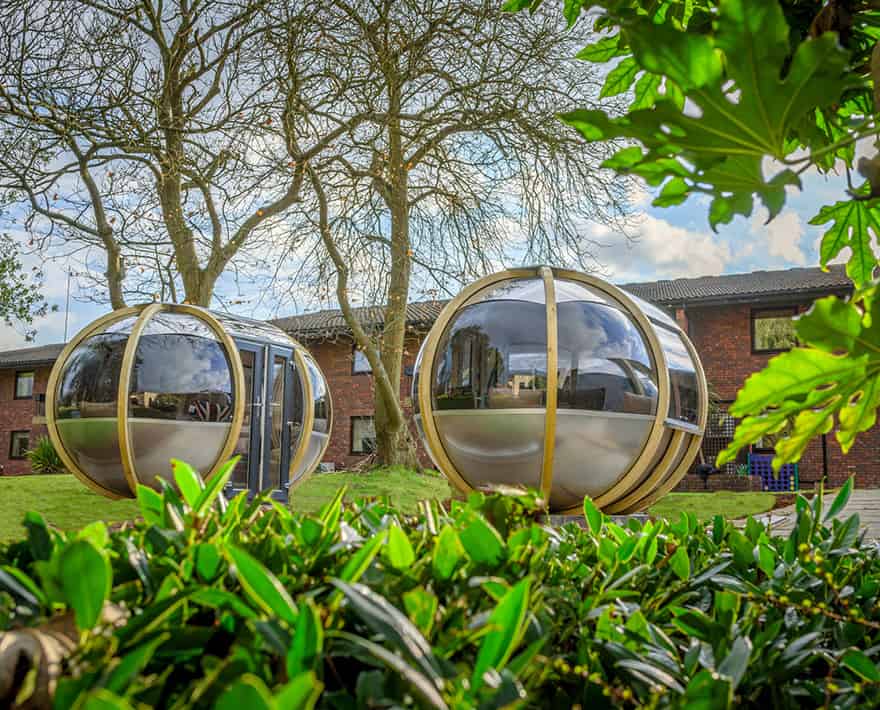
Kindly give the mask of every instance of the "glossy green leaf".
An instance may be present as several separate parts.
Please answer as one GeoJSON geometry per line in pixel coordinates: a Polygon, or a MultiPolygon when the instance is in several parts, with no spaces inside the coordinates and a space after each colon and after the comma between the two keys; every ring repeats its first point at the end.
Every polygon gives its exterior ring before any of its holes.
{"type": "Polygon", "coordinates": [[[880,670],[875,662],[858,649],[848,649],[841,658],[840,664],[852,671],[865,680],[874,683],[880,683],[880,670]]]}
{"type": "Polygon", "coordinates": [[[688,579],[690,575],[690,560],[685,547],[681,546],[673,553],[669,563],[672,570],[682,580],[688,579]]]}
{"type": "Polygon", "coordinates": [[[415,553],[407,535],[398,525],[391,525],[388,530],[388,537],[387,544],[384,550],[385,556],[391,566],[398,570],[404,570],[411,566],[415,560],[415,553]]]}
{"type": "Polygon", "coordinates": [[[593,62],[606,62],[615,57],[619,56],[621,53],[619,46],[619,35],[613,35],[615,36],[605,37],[597,41],[586,46],[577,53],[576,57],[581,60],[593,62]]]}
{"type": "Polygon", "coordinates": [[[269,690],[261,679],[255,675],[245,674],[231,685],[219,698],[214,706],[215,710],[275,710],[276,706],[269,690]]]}
{"type": "Polygon", "coordinates": [[[852,492],[854,484],[854,479],[851,475],[838,492],[823,519],[827,521],[841,513],[848,502],[852,492]]]}
{"type": "Polygon", "coordinates": [[[90,630],[97,624],[105,600],[109,597],[112,581],[112,572],[108,559],[90,543],[84,540],[78,540],[68,544],[61,553],[59,560],[59,576],[65,599],[74,612],[77,627],[81,630],[90,630]]]}
{"type": "Polygon", "coordinates": [[[229,481],[236,467],[240,463],[241,456],[236,456],[221,467],[216,474],[207,481],[204,488],[199,494],[193,506],[194,513],[199,516],[204,516],[208,509],[221,497],[223,489],[229,481]]]}
{"type": "Polygon", "coordinates": [[[734,641],[730,650],[718,666],[718,673],[726,676],[731,679],[732,687],[735,690],[740,683],[747,670],[752,650],[752,643],[748,637],[738,636],[734,641]]]}
{"type": "Polygon", "coordinates": [[[529,603],[531,579],[527,577],[518,582],[502,599],[490,614],[487,625],[490,630],[484,638],[478,653],[472,676],[472,683],[476,688],[484,683],[484,674],[491,669],[501,671],[521,641],[525,628],[525,622],[529,603]]]}
{"type": "Polygon", "coordinates": [[[287,654],[286,663],[288,676],[292,678],[308,671],[317,670],[317,665],[323,649],[323,627],[320,614],[316,606],[311,600],[307,600],[300,608],[293,635],[293,641],[287,654]]]}
{"type": "Polygon", "coordinates": [[[877,260],[872,244],[880,242],[880,201],[876,200],[867,201],[848,199],[822,208],[817,215],[810,220],[810,225],[823,225],[831,223],[820,244],[820,259],[823,266],[829,264],[845,248],[849,248],[851,252],[846,268],[847,274],[859,288],[872,279],[877,260]]]}
{"type": "Polygon", "coordinates": [[[589,496],[585,496],[583,503],[584,515],[590,530],[594,536],[599,535],[603,524],[603,514],[593,502],[589,496]]]}
{"type": "Polygon", "coordinates": [[[176,459],[171,459],[171,465],[175,481],[184,500],[191,509],[194,509],[196,504],[199,499],[201,494],[205,487],[201,476],[188,464],[176,459]]]}
{"type": "Polygon", "coordinates": [[[471,514],[468,522],[459,532],[458,536],[463,547],[471,559],[476,563],[491,566],[497,565],[505,555],[505,542],[495,528],[479,514],[471,514]]]}
{"type": "Polygon", "coordinates": [[[317,677],[314,672],[309,671],[295,676],[277,692],[274,699],[276,707],[280,710],[312,710],[320,697],[324,685],[317,677]]]}
{"type": "Polygon", "coordinates": [[[425,637],[429,636],[432,630],[439,604],[437,597],[422,587],[418,587],[403,594],[404,606],[408,616],[413,623],[425,637]]]}
{"type": "Polygon", "coordinates": [[[346,582],[353,582],[358,580],[363,575],[374,559],[387,539],[387,531],[382,531],[366,541],[361,547],[346,563],[340,575],[340,579],[346,582]]]}
{"type": "Polygon", "coordinates": [[[162,496],[150,487],[139,484],[136,493],[140,514],[148,524],[155,525],[161,525],[163,518],[163,501],[162,496]]]}
{"type": "Polygon", "coordinates": [[[250,598],[260,606],[264,611],[277,617],[290,625],[295,625],[297,618],[297,610],[295,604],[287,591],[275,575],[247,552],[230,544],[226,550],[232,564],[234,564],[237,576],[242,586],[250,598]]]}
{"type": "Polygon", "coordinates": [[[622,59],[611,71],[609,71],[604,84],[600,92],[600,98],[604,98],[611,97],[626,92],[632,85],[639,71],[639,67],[634,58],[627,56],[622,59]]]}
{"type": "Polygon", "coordinates": [[[458,534],[451,526],[445,525],[435,539],[434,550],[432,558],[432,569],[435,577],[440,580],[449,580],[459,563],[463,560],[465,553],[458,534]]]}

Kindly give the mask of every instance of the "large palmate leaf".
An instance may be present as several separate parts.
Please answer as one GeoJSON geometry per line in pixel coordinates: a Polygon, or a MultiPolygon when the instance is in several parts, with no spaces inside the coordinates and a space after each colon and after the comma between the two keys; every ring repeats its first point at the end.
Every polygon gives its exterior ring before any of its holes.
{"type": "Polygon", "coordinates": [[[831,224],[823,236],[820,248],[821,264],[825,266],[841,253],[843,249],[848,247],[852,252],[847,265],[847,274],[858,288],[871,281],[877,262],[873,246],[880,238],[880,200],[868,200],[847,200],[823,207],[809,223],[815,225],[831,224]]]}
{"type": "Polygon", "coordinates": [[[730,410],[731,415],[745,417],[737,428],[733,442],[719,455],[716,466],[734,460],[737,451],[767,435],[783,431],[787,432],[777,443],[773,465],[777,468],[785,463],[798,461],[812,438],[829,432],[837,425],[836,437],[844,453],[851,448],[857,435],[873,427],[876,422],[876,411],[880,403],[880,349],[876,347],[880,313],[877,303],[867,315],[853,304],[831,296],[817,301],[808,313],[797,319],[796,328],[799,339],[812,348],[799,347],[773,358],[765,369],[748,377],[730,410]]]}
{"type": "Polygon", "coordinates": [[[634,110],[621,117],[613,117],[600,110],[577,110],[562,116],[590,142],[624,137],[639,142],[636,154],[630,146],[607,162],[608,167],[642,176],[651,186],[665,184],[656,204],[665,205],[680,203],[693,193],[711,194],[710,224],[728,223],[736,214],[751,215],[754,195],[764,203],[772,218],[784,205],[786,185],[799,185],[798,175],[785,167],[767,176],[763,163],[766,156],[784,161],[795,148],[789,134],[808,116],[813,116],[817,108],[832,104],[857,81],[846,72],[848,55],[832,32],[802,41],[793,52],[789,42],[789,28],[778,2],[770,0],[722,0],[713,36],[684,32],[639,16],[621,21],[621,31],[639,66],[670,79],[685,92],[687,102],[684,112],[669,99],[659,98],[653,107],[634,110]]]}

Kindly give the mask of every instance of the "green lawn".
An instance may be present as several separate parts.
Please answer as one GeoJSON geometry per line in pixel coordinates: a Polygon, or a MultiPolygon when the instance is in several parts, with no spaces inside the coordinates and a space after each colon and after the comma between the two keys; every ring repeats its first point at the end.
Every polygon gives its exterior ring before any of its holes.
{"type": "MultiPolygon", "coordinates": [[[[0,540],[14,539],[25,534],[21,522],[25,513],[34,510],[42,514],[48,522],[62,529],[76,529],[98,519],[109,523],[127,520],[137,515],[137,506],[132,500],[112,501],[95,494],[69,475],[39,476],[0,477],[0,540]]],[[[421,474],[401,468],[387,468],[362,473],[340,472],[315,474],[291,493],[292,507],[299,511],[315,511],[344,484],[350,489],[347,498],[388,496],[394,504],[410,512],[414,511],[417,501],[425,499],[447,500],[451,495],[450,487],[443,477],[434,473],[421,474]]],[[[681,511],[694,512],[700,520],[710,519],[719,513],[730,519],[768,511],[774,506],[774,495],[769,493],[745,493],[718,492],[671,494],[651,508],[650,513],[676,520],[681,511]]]]}
{"type": "Polygon", "coordinates": [[[774,507],[775,497],[774,493],[756,492],[739,492],[719,491],[708,493],[671,493],[650,508],[649,512],[654,516],[677,520],[682,512],[694,513],[699,520],[712,520],[718,513],[729,519],[736,519],[769,511],[774,507]]]}
{"type": "MultiPolygon", "coordinates": [[[[76,529],[96,520],[113,523],[137,516],[137,504],[131,500],[112,501],[92,492],[71,475],[19,476],[0,477],[0,540],[14,539],[25,534],[21,522],[26,511],[38,511],[50,523],[62,529],[76,529]]],[[[444,478],[438,474],[421,474],[403,469],[388,468],[367,473],[341,472],[314,474],[291,494],[292,508],[301,511],[314,511],[333,496],[340,486],[349,485],[348,498],[387,496],[397,505],[414,513],[417,501],[432,498],[447,500],[451,494],[449,486],[444,478]]]]}

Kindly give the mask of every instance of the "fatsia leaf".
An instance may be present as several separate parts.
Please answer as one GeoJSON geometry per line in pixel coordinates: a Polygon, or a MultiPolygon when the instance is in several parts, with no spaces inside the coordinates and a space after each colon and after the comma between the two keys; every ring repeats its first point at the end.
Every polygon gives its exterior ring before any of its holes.
{"type": "Polygon", "coordinates": [[[608,74],[600,92],[600,98],[604,98],[618,95],[627,91],[633,83],[637,74],[640,70],[638,65],[633,57],[628,56],[622,59],[608,74]]]}
{"type": "Polygon", "coordinates": [[[835,296],[829,296],[815,301],[809,311],[798,318],[795,325],[798,338],[812,346],[828,352],[851,351],[861,333],[862,314],[852,303],[840,300],[835,296]]]}
{"type": "Polygon", "coordinates": [[[619,56],[624,52],[620,48],[620,36],[616,34],[612,36],[603,38],[596,42],[586,46],[575,56],[579,59],[592,62],[606,62],[615,57],[619,56]]]}
{"type": "Polygon", "coordinates": [[[589,141],[624,138],[636,140],[647,150],[640,162],[627,168],[657,186],[667,178],[683,178],[687,189],[675,182],[675,199],[670,195],[658,204],[676,204],[697,191],[711,195],[710,222],[713,226],[730,221],[736,214],[750,215],[754,195],[764,203],[772,219],[785,202],[785,185],[800,184],[797,175],[788,169],[767,177],[762,166],[767,155],[782,160],[797,147],[789,138],[794,129],[819,109],[835,102],[856,80],[846,72],[848,55],[832,32],[804,40],[792,51],[787,23],[777,0],[726,0],[720,4],[715,36],[681,32],[641,16],[621,22],[626,42],[632,49],[635,66],[623,60],[609,75],[602,93],[609,96],[643,69],[666,76],[684,91],[692,110],[682,111],[670,98],[658,99],[652,108],[639,108],[617,118],[598,110],[579,110],[562,116],[589,141]],[[733,86],[722,83],[720,69],[722,64],[733,86]]]}
{"type": "Polygon", "coordinates": [[[846,267],[847,274],[859,289],[871,280],[877,263],[873,247],[873,243],[880,239],[880,200],[861,200],[851,199],[825,206],[809,222],[813,225],[823,225],[831,223],[821,240],[820,251],[821,265],[826,266],[846,247],[852,251],[846,267]]]}

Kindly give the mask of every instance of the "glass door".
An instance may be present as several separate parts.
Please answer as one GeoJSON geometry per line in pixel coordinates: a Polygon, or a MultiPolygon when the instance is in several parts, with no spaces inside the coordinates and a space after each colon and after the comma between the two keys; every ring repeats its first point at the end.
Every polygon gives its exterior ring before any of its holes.
{"type": "Polygon", "coordinates": [[[243,423],[234,454],[242,457],[233,473],[230,483],[234,493],[245,491],[255,492],[260,489],[261,455],[261,438],[260,433],[263,427],[264,373],[265,346],[261,346],[237,341],[244,372],[244,397],[245,403],[243,423]]]}
{"type": "Polygon", "coordinates": [[[266,380],[266,418],[263,442],[264,451],[262,484],[258,490],[270,490],[283,496],[288,484],[290,460],[291,430],[289,423],[292,417],[293,403],[293,380],[295,373],[291,366],[292,358],[292,350],[271,346],[268,349],[268,364],[266,380]]]}

